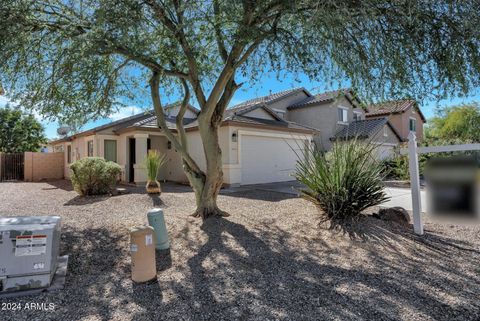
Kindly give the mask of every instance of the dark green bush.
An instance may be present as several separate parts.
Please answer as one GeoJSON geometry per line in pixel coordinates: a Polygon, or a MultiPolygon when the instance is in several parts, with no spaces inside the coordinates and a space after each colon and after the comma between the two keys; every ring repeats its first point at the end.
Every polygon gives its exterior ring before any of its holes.
{"type": "Polygon", "coordinates": [[[409,163],[408,156],[403,155],[399,155],[391,159],[387,159],[382,162],[382,172],[385,177],[389,179],[398,180],[409,180],[409,163]]]}
{"type": "Polygon", "coordinates": [[[110,193],[115,187],[118,178],[121,173],[121,167],[117,164],[100,157],[89,157],[78,160],[70,165],[72,172],[71,179],[74,189],[81,195],[100,195],[110,193]]]}
{"type": "Polygon", "coordinates": [[[382,203],[388,199],[384,191],[384,186],[382,180],[382,165],[376,158],[375,146],[355,140],[345,142],[336,142],[328,153],[310,149],[306,151],[304,157],[297,163],[296,176],[297,180],[304,184],[307,188],[300,190],[302,197],[316,205],[320,209],[325,220],[342,220],[355,218],[365,209],[382,203]]]}

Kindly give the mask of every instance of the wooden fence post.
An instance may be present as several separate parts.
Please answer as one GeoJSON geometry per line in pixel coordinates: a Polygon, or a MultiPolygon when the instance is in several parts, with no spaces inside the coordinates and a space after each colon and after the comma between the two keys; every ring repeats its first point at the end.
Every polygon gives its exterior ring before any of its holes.
{"type": "Polygon", "coordinates": [[[414,224],[414,232],[419,235],[424,235],[421,213],[422,208],[421,203],[420,187],[419,172],[419,167],[417,146],[416,135],[411,131],[408,137],[409,165],[410,182],[411,186],[412,200],[413,220],[414,224]]]}

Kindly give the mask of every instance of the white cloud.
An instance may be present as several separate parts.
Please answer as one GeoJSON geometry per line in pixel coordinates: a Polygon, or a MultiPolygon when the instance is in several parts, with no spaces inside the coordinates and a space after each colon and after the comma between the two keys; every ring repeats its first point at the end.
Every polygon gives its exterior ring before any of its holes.
{"type": "Polygon", "coordinates": [[[141,113],[143,111],[145,111],[141,108],[136,106],[129,106],[121,108],[118,111],[110,115],[108,118],[114,121],[128,117],[141,113]]]}

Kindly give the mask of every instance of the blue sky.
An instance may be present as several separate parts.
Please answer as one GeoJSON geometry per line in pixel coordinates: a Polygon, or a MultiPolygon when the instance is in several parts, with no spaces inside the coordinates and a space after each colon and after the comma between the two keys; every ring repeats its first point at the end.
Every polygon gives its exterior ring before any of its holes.
{"type": "MultiPolygon", "coordinates": [[[[265,74],[254,86],[246,84],[239,90],[236,93],[232,100],[230,105],[234,105],[245,100],[261,96],[267,95],[271,92],[275,92],[298,87],[304,87],[314,94],[330,90],[338,89],[338,86],[327,85],[325,83],[309,80],[306,75],[282,75],[280,80],[271,74],[265,74]]],[[[421,108],[427,118],[434,116],[435,109],[438,105],[442,107],[475,101],[480,101],[480,90],[478,90],[466,97],[459,97],[437,101],[427,101],[422,103],[421,108]]],[[[141,111],[150,106],[131,106],[123,108],[116,113],[112,114],[109,118],[87,123],[81,128],[84,130],[100,125],[105,124],[118,119],[130,116],[141,111]]],[[[45,128],[45,131],[48,138],[55,138],[57,135],[56,131],[59,125],[54,122],[49,123],[41,120],[41,115],[36,115],[42,122],[45,128]]],[[[0,95],[0,107],[3,107],[9,100],[5,97],[0,95]]],[[[169,101],[163,103],[173,102],[177,99],[173,98],[169,101]]],[[[144,101],[149,101],[148,96],[144,101]]]]}

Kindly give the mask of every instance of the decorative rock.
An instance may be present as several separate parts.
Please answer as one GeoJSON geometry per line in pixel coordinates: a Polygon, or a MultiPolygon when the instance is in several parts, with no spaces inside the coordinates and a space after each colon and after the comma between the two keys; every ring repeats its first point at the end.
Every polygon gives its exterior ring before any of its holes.
{"type": "Polygon", "coordinates": [[[410,217],[406,209],[405,209],[401,207],[394,207],[390,208],[383,208],[379,210],[378,214],[373,215],[377,218],[380,219],[387,221],[391,221],[402,225],[407,226],[410,224],[410,217]]]}

